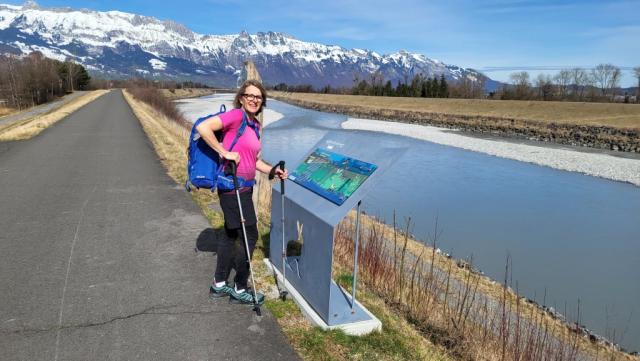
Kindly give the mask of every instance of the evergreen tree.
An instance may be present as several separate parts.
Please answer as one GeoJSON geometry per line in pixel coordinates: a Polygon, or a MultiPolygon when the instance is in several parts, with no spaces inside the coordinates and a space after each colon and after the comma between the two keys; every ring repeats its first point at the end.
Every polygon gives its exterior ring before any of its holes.
{"type": "Polygon", "coordinates": [[[393,88],[390,80],[388,80],[385,85],[383,89],[383,96],[393,96],[393,88]]]}
{"type": "Polygon", "coordinates": [[[431,82],[430,92],[429,92],[431,97],[436,97],[438,96],[439,84],[437,77],[436,78],[435,74],[431,82]]]}
{"type": "Polygon", "coordinates": [[[76,84],[76,88],[80,90],[87,90],[89,87],[91,78],[86,70],[84,66],[78,65],[79,69],[75,78],[76,84]]]}
{"type": "Polygon", "coordinates": [[[429,98],[433,97],[433,94],[431,94],[431,89],[432,87],[431,82],[432,84],[431,78],[427,78],[427,79],[424,83],[424,91],[425,97],[429,98]]]}
{"type": "Polygon", "coordinates": [[[401,97],[406,96],[406,90],[407,86],[403,83],[399,81],[395,91],[396,96],[400,96],[401,97]]]}
{"type": "Polygon", "coordinates": [[[419,97],[421,96],[422,88],[422,84],[424,80],[424,78],[422,74],[418,74],[413,77],[411,84],[410,92],[409,96],[414,97],[419,97]]]}
{"type": "Polygon", "coordinates": [[[440,79],[440,83],[439,88],[438,97],[444,98],[448,98],[449,96],[449,94],[448,85],[444,76],[444,74],[442,74],[440,79]]]}

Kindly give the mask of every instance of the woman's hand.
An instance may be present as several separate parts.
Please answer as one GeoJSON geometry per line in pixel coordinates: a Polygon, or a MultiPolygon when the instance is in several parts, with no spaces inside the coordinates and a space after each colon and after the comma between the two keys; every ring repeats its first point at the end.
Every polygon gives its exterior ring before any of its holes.
{"type": "Polygon", "coordinates": [[[235,162],[238,166],[240,162],[240,154],[237,152],[223,152],[225,153],[221,154],[223,159],[235,162]]]}
{"type": "Polygon", "coordinates": [[[279,168],[276,168],[275,175],[278,177],[282,180],[286,180],[288,177],[288,171],[286,168],[283,170],[279,168]]]}

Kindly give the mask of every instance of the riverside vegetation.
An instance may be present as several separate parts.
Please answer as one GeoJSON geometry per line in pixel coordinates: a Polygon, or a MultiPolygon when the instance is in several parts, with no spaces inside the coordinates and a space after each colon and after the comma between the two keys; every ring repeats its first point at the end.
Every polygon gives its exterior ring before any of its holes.
{"type": "Polygon", "coordinates": [[[169,89],[160,89],[164,97],[170,100],[200,97],[213,94],[217,91],[215,89],[203,88],[171,88],[169,89]]]}
{"type": "MultiPolygon", "coordinates": [[[[359,300],[383,322],[383,331],[360,337],[348,336],[339,331],[324,331],[310,326],[292,301],[280,302],[274,280],[260,259],[268,256],[270,197],[269,182],[261,178],[258,190],[258,212],[261,234],[254,256],[254,268],[259,289],[268,291],[266,306],[278,320],[284,332],[304,360],[406,360],[413,359],[436,360],[639,360],[633,356],[619,351],[614,345],[591,336],[579,324],[579,319],[570,323],[557,314],[546,311],[535,303],[518,296],[509,281],[509,260],[505,268],[505,280],[500,285],[476,272],[471,261],[455,261],[438,251],[438,230],[430,240],[431,246],[426,246],[410,236],[411,222],[407,221],[402,231],[395,225],[386,225],[370,217],[364,217],[361,235],[359,300]]],[[[163,101],[162,93],[153,89],[132,89],[124,93],[125,97],[140,120],[170,176],[180,185],[185,182],[186,150],[189,129],[180,115],[174,118],[161,113],[141,100],[163,101]]],[[[337,229],[334,256],[334,279],[344,287],[350,285],[350,270],[353,258],[354,217],[348,217],[337,229]]],[[[216,232],[221,232],[222,215],[209,205],[217,200],[215,194],[208,191],[196,191],[191,194],[209,219],[216,232]]]]}

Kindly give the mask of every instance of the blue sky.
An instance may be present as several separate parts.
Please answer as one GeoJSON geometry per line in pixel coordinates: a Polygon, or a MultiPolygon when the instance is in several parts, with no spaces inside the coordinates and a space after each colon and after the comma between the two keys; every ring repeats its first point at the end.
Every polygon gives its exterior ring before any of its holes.
{"type": "MultiPolygon", "coordinates": [[[[450,64],[478,69],[497,80],[507,80],[510,73],[519,70],[528,70],[534,76],[540,72],[555,74],[559,68],[579,66],[587,68],[602,63],[611,63],[623,68],[623,86],[631,86],[638,83],[631,75],[631,67],[640,66],[640,0],[575,0],[561,1],[489,0],[485,1],[459,0],[436,1],[400,0],[388,1],[374,0],[362,1],[340,0],[291,1],[279,0],[190,0],[168,1],[130,0],[125,1],[63,0],[40,0],[39,4],[44,7],[65,6],[98,10],[117,10],[178,21],[197,33],[208,34],[235,34],[243,30],[253,33],[260,31],[275,31],[284,32],[302,40],[342,46],[348,48],[365,48],[381,53],[389,53],[402,49],[423,54],[450,64]]],[[[22,1],[1,1],[20,5],[22,1]]]]}

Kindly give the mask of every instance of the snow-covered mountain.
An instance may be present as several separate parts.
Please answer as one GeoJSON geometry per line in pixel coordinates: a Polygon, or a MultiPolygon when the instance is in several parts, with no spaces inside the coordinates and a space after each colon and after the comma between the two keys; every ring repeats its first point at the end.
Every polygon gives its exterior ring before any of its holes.
{"type": "Polygon", "coordinates": [[[42,52],[45,56],[61,60],[69,58],[86,66],[92,73],[110,77],[128,77],[134,75],[197,81],[223,86],[235,85],[245,59],[253,60],[266,83],[309,84],[316,86],[351,86],[355,77],[368,80],[373,72],[380,72],[385,80],[402,81],[422,72],[425,76],[443,75],[450,80],[457,80],[465,77],[474,80],[485,76],[475,71],[446,64],[423,55],[401,51],[383,56],[372,51],[306,42],[278,32],[262,32],[252,35],[245,32],[235,35],[208,35],[198,34],[175,22],[117,11],[101,12],[83,9],[57,8],[42,8],[30,1],[21,6],[0,4],[0,53],[26,54],[36,50],[42,52]]]}

